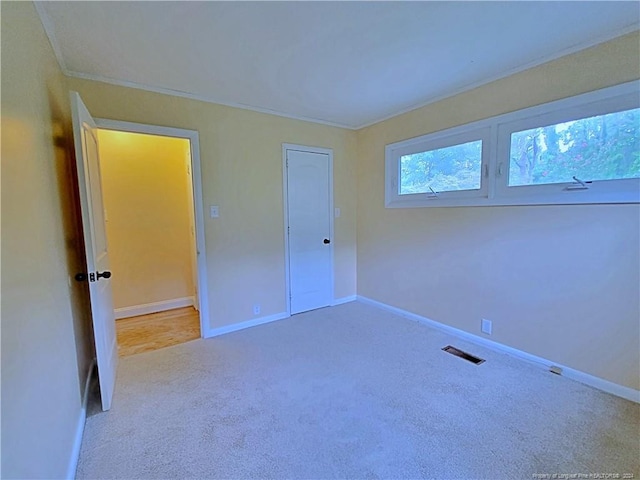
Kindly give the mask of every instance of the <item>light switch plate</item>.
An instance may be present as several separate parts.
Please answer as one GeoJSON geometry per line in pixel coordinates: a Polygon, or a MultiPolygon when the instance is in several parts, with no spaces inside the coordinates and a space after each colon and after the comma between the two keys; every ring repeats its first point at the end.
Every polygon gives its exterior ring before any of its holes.
{"type": "Polygon", "coordinates": [[[218,218],[219,216],[219,206],[210,206],[210,218],[218,218]]]}
{"type": "Polygon", "coordinates": [[[334,214],[335,218],[339,218],[341,215],[341,211],[339,207],[336,207],[334,210],[334,214]]]}

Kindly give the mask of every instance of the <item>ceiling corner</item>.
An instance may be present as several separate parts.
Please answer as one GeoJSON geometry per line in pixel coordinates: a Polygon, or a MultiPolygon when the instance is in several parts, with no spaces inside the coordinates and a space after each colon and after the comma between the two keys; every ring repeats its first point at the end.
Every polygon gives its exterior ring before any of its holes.
{"type": "Polygon", "coordinates": [[[66,65],[58,42],[54,32],[54,28],[51,20],[47,13],[43,4],[45,2],[35,1],[33,3],[53,51],[59,65],[63,73],[68,76],[69,75],[69,71],[66,65]]]}

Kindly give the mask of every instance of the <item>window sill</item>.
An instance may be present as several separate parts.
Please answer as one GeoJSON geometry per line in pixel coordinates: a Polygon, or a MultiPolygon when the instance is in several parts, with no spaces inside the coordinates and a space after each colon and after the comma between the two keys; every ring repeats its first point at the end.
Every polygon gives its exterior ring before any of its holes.
{"type": "Polygon", "coordinates": [[[395,209],[400,208],[447,207],[477,207],[510,206],[557,205],[617,204],[640,204],[640,195],[635,192],[620,193],[622,192],[593,194],[589,195],[590,192],[576,191],[570,191],[550,195],[540,195],[502,196],[498,198],[479,197],[469,198],[432,198],[426,199],[408,195],[404,198],[385,202],[385,208],[395,209]]]}

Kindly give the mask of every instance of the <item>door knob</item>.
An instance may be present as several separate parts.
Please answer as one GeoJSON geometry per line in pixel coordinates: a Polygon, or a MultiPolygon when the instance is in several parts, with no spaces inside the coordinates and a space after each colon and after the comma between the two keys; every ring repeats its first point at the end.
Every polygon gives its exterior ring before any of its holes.
{"type": "Polygon", "coordinates": [[[330,239],[325,238],[323,241],[324,244],[330,244],[330,239]]]}
{"type": "Polygon", "coordinates": [[[111,273],[110,271],[106,271],[102,272],[97,271],[96,274],[96,279],[98,280],[101,278],[109,279],[111,277],[111,273]]]}
{"type": "Polygon", "coordinates": [[[91,282],[93,282],[102,278],[108,279],[112,275],[110,271],[98,272],[89,274],[83,273],[77,273],[74,277],[76,281],[80,282],[88,280],[91,282]]]}

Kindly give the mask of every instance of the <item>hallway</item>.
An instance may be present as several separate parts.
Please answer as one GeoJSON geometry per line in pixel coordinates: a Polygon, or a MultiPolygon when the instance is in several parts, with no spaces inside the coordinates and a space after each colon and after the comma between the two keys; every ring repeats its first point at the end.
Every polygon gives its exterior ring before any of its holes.
{"type": "Polygon", "coordinates": [[[120,319],[116,321],[117,338],[120,358],[136,354],[155,350],[183,343],[200,338],[200,325],[199,312],[192,307],[185,307],[161,312],[120,319]]]}

